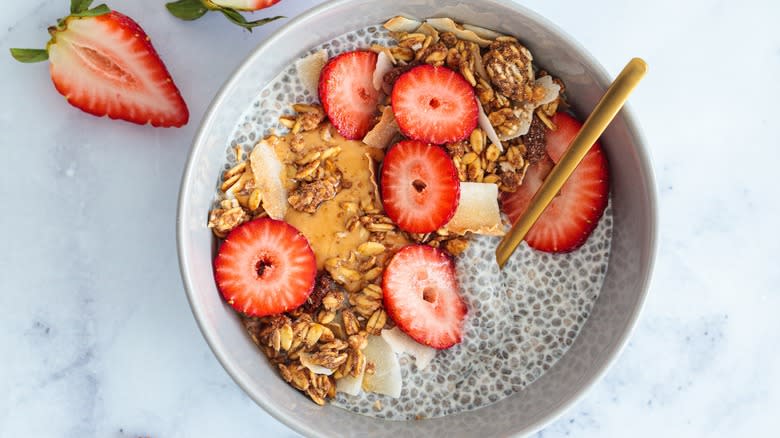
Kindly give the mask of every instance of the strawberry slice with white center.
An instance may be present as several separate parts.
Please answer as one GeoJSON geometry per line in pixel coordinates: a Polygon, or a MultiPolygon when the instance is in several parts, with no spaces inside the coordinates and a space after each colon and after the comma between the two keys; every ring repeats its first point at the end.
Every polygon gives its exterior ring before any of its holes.
{"type": "Polygon", "coordinates": [[[373,74],[376,66],[377,54],[373,52],[360,50],[344,53],[330,59],[321,71],[319,85],[319,98],[330,121],[341,135],[348,139],[362,139],[370,129],[376,112],[380,94],[373,86],[373,74]]]}
{"type": "MultiPolygon", "coordinates": [[[[608,163],[600,145],[595,143],[560,191],[527,234],[525,240],[531,247],[545,252],[560,253],[573,251],[582,245],[596,227],[608,203],[609,185],[608,163]]],[[[503,193],[501,197],[502,209],[513,223],[519,219],[551,170],[555,163],[562,155],[581,128],[581,124],[566,113],[557,113],[552,119],[557,127],[556,131],[546,133],[545,138],[547,154],[553,159],[546,157],[539,162],[529,167],[522,184],[515,193],[503,193]]]]}
{"type": "Polygon", "coordinates": [[[382,285],[384,306],[388,314],[399,328],[417,342],[438,349],[445,349],[461,342],[462,336],[462,328],[467,312],[467,307],[460,295],[453,260],[441,250],[425,245],[411,245],[403,248],[394,255],[384,272],[382,285]]]}
{"type": "Polygon", "coordinates": [[[395,118],[403,134],[409,138],[435,144],[441,144],[460,141],[468,137],[477,125],[479,112],[473,88],[460,74],[445,67],[436,67],[425,64],[414,68],[401,75],[395,83],[392,92],[392,107],[395,118]]]}
{"type": "Polygon", "coordinates": [[[226,301],[237,311],[250,316],[264,316],[277,314],[292,310],[302,305],[313,291],[317,270],[314,254],[306,238],[296,229],[285,222],[267,218],[261,218],[243,224],[231,231],[222,243],[215,261],[215,276],[218,288],[226,301]]]}
{"type": "Polygon", "coordinates": [[[187,123],[189,116],[188,109],[170,75],[151,43],[150,39],[139,25],[130,18],[101,5],[90,11],[75,12],[50,29],[52,37],[45,50],[11,49],[15,59],[25,62],[36,62],[50,59],[50,75],[56,88],[70,104],[99,117],[106,116],[139,124],[148,124],[161,127],[178,127],[187,123]]]}
{"type": "Polygon", "coordinates": [[[426,233],[436,231],[450,221],[457,210],[460,197],[460,183],[455,165],[449,155],[440,147],[413,140],[406,140],[398,143],[390,148],[383,161],[381,172],[381,197],[386,214],[403,230],[415,233],[426,233]]]}

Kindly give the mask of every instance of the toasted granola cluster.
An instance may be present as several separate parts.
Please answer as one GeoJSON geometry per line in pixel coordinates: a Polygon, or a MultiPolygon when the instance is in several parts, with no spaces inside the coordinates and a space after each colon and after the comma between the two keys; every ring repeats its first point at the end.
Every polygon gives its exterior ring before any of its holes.
{"type": "Polygon", "coordinates": [[[233,167],[223,173],[223,181],[220,187],[222,198],[217,207],[210,211],[207,227],[208,226],[218,238],[225,238],[230,231],[249,220],[267,216],[261,205],[262,195],[260,190],[255,187],[254,178],[250,166],[244,158],[244,152],[240,146],[234,149],[236,163],[233,167]]]}
{"type": "Polygon", "coordinates": [[[520,44],[516,39],[509,37],[500,37],[491,44],[489,49],[483,58],[484,66],[492,84],[505,96],[514,100],[531,100],[534,96],[534,90],[533,86],[534,74],[532,63],[533,58],[529,50],[520,44]]]}

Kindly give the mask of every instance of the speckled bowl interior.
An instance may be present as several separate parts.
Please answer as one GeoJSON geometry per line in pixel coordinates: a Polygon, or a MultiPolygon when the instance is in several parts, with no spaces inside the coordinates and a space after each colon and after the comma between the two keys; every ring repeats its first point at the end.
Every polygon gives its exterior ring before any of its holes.
{"type": "Polygon", "coordinates": [[[197,135],[182,180],[177,225],[178,248],[182,275],[193,313],[211,349],[234,380],[266,411],[298,432],[308,436],[501,436],[530,433],[544,426],[576,401],[605,371],[626,342],[643,303],[654,259],[656,218],[654,184],[641,136],[627,109],[618,116],[601,139],[610,161],[614,223],[611,255],[603,288],[591,315],[572,347],[551,369],[524,390],[485,408],[440,418],[410,422],[393,422],[361,416],[332,406],[318,407],[285,383],[245,333],[235,313],[221,299],[214,283],[212,265],[215,241],[205,222],[215,194],[215,183],[224,165],[226,146],[238,118],[264,85],[307,49],[353,29],[384,21],[395,14],[416,17],[444,16],[521,37],[541,66],[561,77],[566,84],[569,101],[580,115],[591,110],[610,82],[597,62],[558,28],[527,9],[509,1],[395,0],[387,3],[370,0],[339,0],[327,3],[296,18],[260,45],[231,77],[214,100],[197,135]]]}

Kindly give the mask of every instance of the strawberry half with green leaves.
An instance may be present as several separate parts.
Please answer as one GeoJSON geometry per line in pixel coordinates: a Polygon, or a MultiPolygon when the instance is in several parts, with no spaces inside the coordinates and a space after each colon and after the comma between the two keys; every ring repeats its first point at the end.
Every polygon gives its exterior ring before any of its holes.
{"type": "Polygon", "coordinates": [[[189,116],[188,109],[168,71],[152,45],[150,39],[140,26],[130,18],[103,5],[90,9],[91,0],[72,0],[71,5],[71,15],[59,20],[57,25],[49,28],[51,38],[45,49],[11,49],[12,56],[19,61],[29,63],[49,60],[51,77],[55,87],[71,105],[99,117],[106,116],[139,124],[150,124],[157,127],[180,127],[187,123],[189,116]]]}
{"type": "Polygon", "coordinates": [[[275,16],[252,21],[248,21],[240,12],[245,11],[251,12],[267,8],[274,5],[281,0],[179,0],[173,2],[167,3],[166,6],[170,13],[180,19],[189,21],[198,19],[210,11],[214,11],[222,13],[229,21],[250,31],[254,28],[284,17],[282,16],[275,16]]]}

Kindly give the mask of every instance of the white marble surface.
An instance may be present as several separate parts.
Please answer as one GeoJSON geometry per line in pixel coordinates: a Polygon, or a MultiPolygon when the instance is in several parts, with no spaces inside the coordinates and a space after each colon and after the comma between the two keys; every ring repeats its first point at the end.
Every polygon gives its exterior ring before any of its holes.
{"type": "MultiPolygon", "coordinates": [[[[295,436],[293,432],[264,413],[228,378],[203,341],[188,308],[177,268],[174,232],[175,209],[179,180],[193,133],[212,96],[245,55],[280,22],[250,34],[233,27],[215,13],[197,22],[176,21],[154,0],[113,0],[113,7],[137,19],[149,33],[188,102],[192,115],[190,125],[180,130],[156,129],[91,117],[69,107],[51,86],[46,65],[15,64],[7,54],[8,47],[42,47],[48,39],[44,29],[67,10],[66,0],[4,2],[0,16],[0,164],[1,231],[4,247],[0,260],[0,437],[120,437],[295,436]]],[[[780,246],[777,230],[779,198],[775,174],[780,157],[774,125],[780,70],[780,5],[772,0],[627,2],[612,0],[577,2],[531,0],[523,2],[568,30],[614,75],[631,56],[642,56],[650,63],[650,74],[632,99],[633,109],[644,127],[658,181],[660,212],[660,250],[647,307],[632,341],[610,372],[579,404],[541,433],[543,437],[776,436],[780,423],[780,330],[777,256],[780,246]]],[[[272,11],[294,16],[317,1],[285,0],[272,11]]]]}

